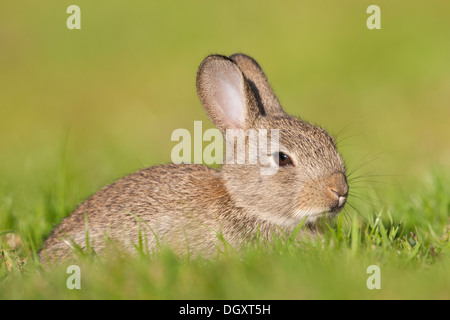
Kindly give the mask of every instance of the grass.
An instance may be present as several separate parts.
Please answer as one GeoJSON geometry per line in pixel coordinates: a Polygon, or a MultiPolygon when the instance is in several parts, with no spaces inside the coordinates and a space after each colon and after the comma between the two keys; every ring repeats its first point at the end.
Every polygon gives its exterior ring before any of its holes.
{"type": "Polygon", "coordinates": [[[366,10],[372,1],[289,1],[231,1],[222,3],[203,0],[194,2],[116,1],[77,1],[82,13],[82,30],[70,31],[66,27],[68,3],[34,3],[19,0],[6,2],[0,11],[0,206],[0,299],[55,298],[153,298],[157,299],[192,298],[296,299],[305,298],[450,298],[449,268],[450,162],[449,136],[450,102],[450,21],[446,15],[450,8],[449,1],[409,1],[407,6],[399,2],[378,0],[382,21],[381,30],[371,31],[366,28],[366,10]],[[166,250],[156,254],[145,252],[145,240],[137,244],[138,255],[130,256],[117,252],[103,259],[81,253],[81,290],[67,290],[67,266],[46,270],[36,260],[37,252],[53,227],[82,201],[105,185],[140,168],[170,161],[172,131],[179,128],[192,129],[194,120],[202,120],[204,131],[211,126],[199,103],[195,90],[195,72],[202,59],[209,53],[231,54],[236,52],[249,53],[261,64],[287,112],[320,125],[337,136],[338,146],[349,168],[351,197],[339,219],[325,229],[323,237],[300,243],[281,240],[268,248],[260,244],[242,256],[229,251],[211,260],[178,258],[166,250]],[[381,290],[367,290],[367,267],[378,264],[381,271],[381,290]]]}
{"type": "Polygon", "coordinates": [[[450,266],[449,227],[450,191],[442,172],[435,174],[424,191],[410,195],[388,208],[372,208],[372,212],[356,213],[349,208],[331,225],[327,225],[322,237],[296,241],[295,234],[285,239],[278,239],[268,246],[261,240],[253,247],[240,254],[233,250],[228,250],[211,259],[177,257],[169,250],[162,247],[159,252],[149,253],[142,246],[142,242],[136,244],[136,255],[131,255],[113,250],[102,258],[88,253],[82,254],[78,262],[81,272],[81,290],[69,290],[66,286],[68,264],[49,269],[43,268],[35,259],[36,249],[27,234],[5,229],[1,234],[0,279],[0,298],[5,299],[179,299],[390,299],[450,299],[450,280],[448,271],[450,266]],[[379,265],[381,274],[381,289],[369,290],[365,284],[371,273],[367,273],[367,268],[372,265],[379,265]],[[417,217],[415,221],[408,221],[411,216],[417,217]]]}

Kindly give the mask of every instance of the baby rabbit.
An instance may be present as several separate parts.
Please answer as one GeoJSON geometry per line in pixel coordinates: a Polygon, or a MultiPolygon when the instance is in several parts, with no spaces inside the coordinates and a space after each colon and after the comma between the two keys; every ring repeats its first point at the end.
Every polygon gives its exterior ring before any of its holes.
{"type": "MultiPolygon", "coordinates": [[[[240,248],[251,241],[258,233],[269,240],[274,232],[292,232],[303,220],[308,228],[313,229],[319,216],[333,217],[344,207],[349,190],[346,178],[346,169],[333,138],[324,130],[285,113],[273,92],[263,71],[255,60],[243,54],[235,54],[229,57],[218,55],[207,56],[199,67],[196,81],[199,98],[209,118],[226,138],[227,129],[239,129],[243,132],[261,129],[278,130],[279,149],[265,156],[278,166],[274,174],[261,174],[262,163],[250,163],[248,153],[243,163],[224,163],[219,171],[202,165],[194,164],[168,164],[147,168],[127,176],[105,187],[89,198],[59,224],[47,239],[39,255],[42,262],[59,263],[72,256],[74,242],[82,248],[86,247],[86,221],[88,222],[89,244],[98,254],[106,245],[106,239],[112,240],[126,250],[132,252],[141,238],[145,239],[150,251],[156,248],[160,242],[165,243],[174,251],[180,254],[190,253],[206,256],[216,253],[224,245],[218,234],[233,247],[240,248]]],[[[230,152],[241,152],[236,146],[230,152]]],[[[248,148],[250,143],[247,135],[245,142],[248,148]]]]}

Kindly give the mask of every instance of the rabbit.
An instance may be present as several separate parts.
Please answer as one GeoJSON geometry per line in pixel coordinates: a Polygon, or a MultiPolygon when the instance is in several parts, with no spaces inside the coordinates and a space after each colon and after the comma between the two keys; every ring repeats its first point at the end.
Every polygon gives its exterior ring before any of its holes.
{"type": "Polygon", "coordinates": [[[239,53],[230,56],[212,55],[206,57],[198,68],[196,86],[200,101],[208,117],[225,137],[228,129],[243,130],[278,129],[279,149],[266,155],[277,164],[276,174],[261,175],[261,163],[249,164],[247,155],[244,163],[224,163],[219,170],[199,164],[167,164],[150,167],[124,177],[101,189],[80,205],[56,227],[45,241],[39,255],[41,261],[53,263],[61,262],[73,257],[73,244],[86,249],[87,227],[89,244],[97,254],[105,250],[107,239],[119,244],[127,252],[135,252],[138,241],[143,239],[151,252],[161,243],[167,244],[174,253],[210,256],[222,250],[225,243],[237,249],[244,247],[259,235],[268,240],[274,234],[291,232],[303,222],[303,227],[313,231],[321,216],[331,218],[338,214],[345,204],[349,192],[344,161],[337,149],[335,140],[323,129],[287,114],[283,110],[259,64],[252,57],[239,53]]]}

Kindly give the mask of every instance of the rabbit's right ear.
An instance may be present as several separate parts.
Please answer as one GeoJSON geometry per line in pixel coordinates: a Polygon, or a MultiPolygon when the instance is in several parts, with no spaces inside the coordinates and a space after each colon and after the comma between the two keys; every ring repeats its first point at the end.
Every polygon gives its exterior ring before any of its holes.
{"type": "Polygon", "coordinates": [[[197,77],[197,91],[201,102],[207,114],[216,127],[224,133],[226,129],[243,129],[244,131],[250,128],[253,122],[260,114],[257,102],[253,92],[250,87],[240,69],[232,60],[227,57],[219,55],[211,55],[204,59],[198,70],[197,77]]]}
{"type": "Polygon", "coordinates": [[[237,53],[230,56],[230,57],[239,67],[254,91],[259,104],[265,115],[276,116],[282,116],[286,115],[283,110],[268,81],[267,78],[259,64],[251,57],[241,53],[237,53]]]}

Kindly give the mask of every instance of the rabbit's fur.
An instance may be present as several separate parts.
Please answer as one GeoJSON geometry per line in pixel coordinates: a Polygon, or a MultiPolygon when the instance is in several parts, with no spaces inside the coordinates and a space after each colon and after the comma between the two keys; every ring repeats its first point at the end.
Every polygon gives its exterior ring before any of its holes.
{"type": "MultiPolygon", "coordinates": [[[[175,252],[208,255],[214,254],[223,244],[219,235],[233,247],[240,248],[260,234],[269,240],[274,232],[290,232],[304,220],[309,228],[314,228],[317,218],[323,216],[332,217],[342,209],[348,193],[345,165],[336,148],[334,139],[322,129],[286,114],[282,109],[259,65],[251,58],[241,53],[230,56],[210,55],[200,65],[197,75],[197,90],[202,104],[209,118],[225,136],[226,129],[268,129],[279,129],[279,151],[289,156],[289,164],[278,167],[278,171],[271,175],[261,175],[261,164],[249,164],[247,155],[245,164],[230,164],[224,163],[220,171],[202,165],[188,164],[169,164],[147,168],[127,176],[102,189],[88,199],[58,225],[46,241],[40,255],[41,261],[57,262],[72,257],[72,244],[76,243],[83,249],[86,245],[86,219],[88,224],[90,246],[98,253],[105,247],[105,239],[110,239],[132,252],[140,239],[144,239],[150,250],[156,248],[159,242],[167,243],[175,252]]],[[[276,157],[280,154],[276,153],[267,157],[276,157]]]]}

